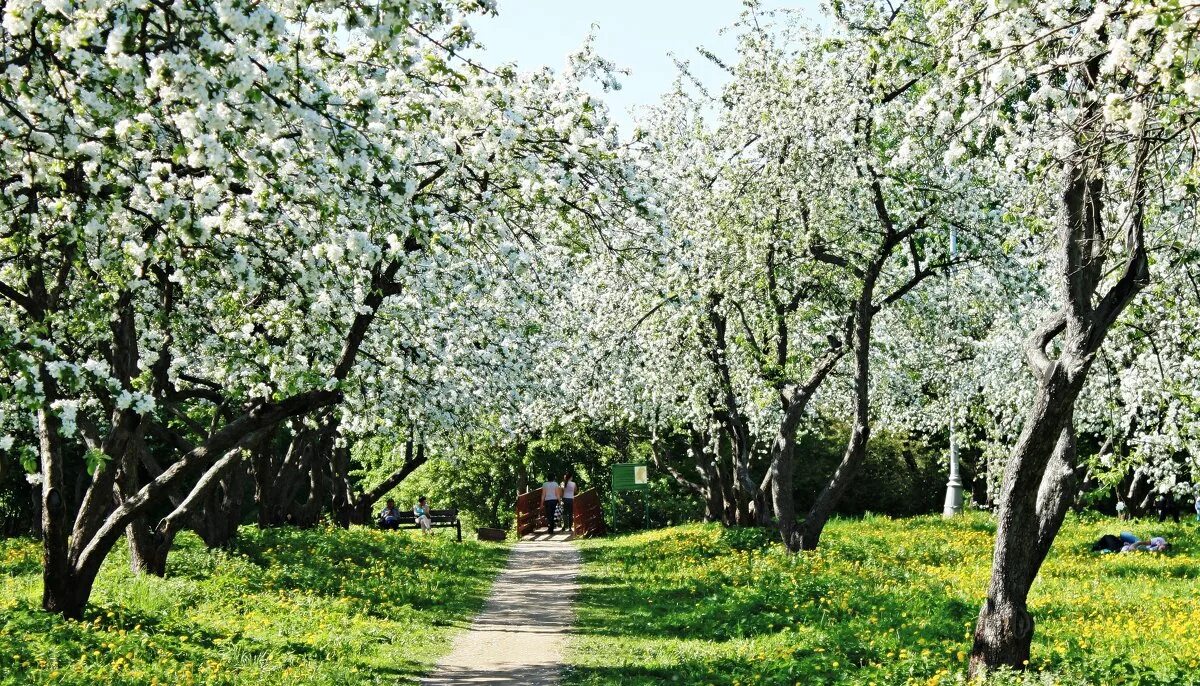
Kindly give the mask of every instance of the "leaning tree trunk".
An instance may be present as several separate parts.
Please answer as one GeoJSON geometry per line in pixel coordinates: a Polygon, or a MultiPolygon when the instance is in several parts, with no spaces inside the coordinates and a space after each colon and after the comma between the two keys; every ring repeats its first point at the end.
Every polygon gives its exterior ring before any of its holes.
{"type": "Polygon", "coordinates": [[[824,528],[866,457],[866,450],[870,434],[870,404],[869,400],[870,380],[870,347],[872,323],[876,308],[873,302],[874,282],[882,265],[882,259],[877,269],[867,274],[855,316],[853,337],[854,343],[855,374],[854,378],[855,400],[854,422],[849,440],[841,461],[831,477],[814,502],[805,518],[788,541],[789,550],[813,550],[817,548],[824,528]]]}
{"type": "MultiPolygon", "coordinates": [[[[823,262],[851,271],[860,282],[860,289],[854,303],[854,309],[847,321],[847,339],[854,354],[854,422],[842,460],[810,509],[803,522],[788,537],[789,549],[810,550],[817,548],[824,528],[866,457],[866,451],[870,435],[870,360],[871,334],[874,316],[884,307],[899,300],[940,269],[936,264],[922,264],[916,235],[926,227],[928,216],[924,214],[902,228],[888,209],[882,185],[876,177],[871,184],[875,213],[885,236],[870,262],[862,267],[856,267],[843,257],[834,255],[824,248],[810,248],[813,257],[823,262]],[[898,247],[908,241],[913,272],[910,278],[876,302],[876,290],[887,263],[898,247]]],[[[793,449],[785,443],[781,448],[786,452],[793,449]]],[[[830,354],[838,353],[836,345],[830,354]]]]}
{"type": "MultiPolygon", "coordinates": [[[[1104,339],[1123,310],[1149,280],[1149,265],[1144,242],[1144,166],[1148,148],[1145,141],[1138,143],[1134,167],[1131,212],[1126,228],[1124,262],[1119,279],[1098,299],[1098,287],[1105,274],[1103,183],[1098,156],[1103,149],[1090,140],[1087,151],[1077,145],[1074,160],[1064,165],[1063,219],[1058,230],[1058,310],[1040,325],[1025,345],[1026,358],[1039,378],[1038,393],[1006,469],[1000,497],[995,548],[987,598],[978,618],[969,670],[972,678],[996,666],[1024,669],[1030,654],[1034,624],[1027,607],[1027,595],[1056,535],[1074,488],[1074,439],[1071,425],[1074,405],[1104,339]],[[1060,357],[1052,360],[1046,348],[1060,336],[1060,357]]],[[[1099,71],[1099,57],[1089,61],[1086,71],[1094,79],[1099,71]]],[[[1086,121],[1096,120],[1095,105],[1086,121]]]]}
{"type": "MultiPolygon", "coordinates": [[[[49,534],[46,538],[43,608],[72,619],[81,617],[102,563],[132,521],[165,501],[169,492],[182,486],[185,480],[194,473],[209,467],[187,498],[199,499],[213,483],[212,472],[222,466],[221,460],[210,466],[213,457],[224,454],[237,454],[255,432],[274,426],[282,421],[340,401],[341,392],[313,391],[292,396],[282,401],[257,405],[213,434],[201,445],[195,447],[155,478],[112,509],[111,498],[104,503],[105,514],[81,510],[76,518],[75,533],[67,536],[65,508],[57,489],[61,484],[61,458],[55,437],[57,420],[48,405],[40,415],[45,504],[44,522],[49,534]]],[[[106,455],[123,456],[129,447],[123,443],[132,427],[126,426],[122,420],[106,440],[106,455]]],[[[86,496],[82,508],[100,501],[86,496]]],[[[162,544],[169,547],[169,538],[162,544]]]]}
{"type": "Polygon", "coordinates": [[[1027,608],[1028,593],[1066,511],[1064,491],[1069,485],[1062,477],[1064,466],[1073,464],[1074,439],[1070,413],[1076,391],[1068,382],[1067,375],[1055,369],[1039,390],[1033,413],[1019,439],[1001,489],[993,567],[987,598],[978,618],[971,660],[971,671],[1003,665],[1022,670],[1029,658],[1034,626],[1034,621],[1027,608]],[[1053,463],[1059,466],[1055,471],[1047,468],[1053,463]]]}
{"type": "Polygon", "coordinates": [[[190,527],[202,540],[209,549],[227,548],[236,537],[243,518],[247,472],[246,460],[242,459],[236,461],[209,492],[190,521],[190,527]]]}
{"type": "Polygon", "coordinates": [[[346,516],[351,523],[364,524],[370,521],[372,509],[376,503],[400,484],[414,471],[427,461],[425,446],[421,444],[415,444],[414,438],[409,438],[405,447],[405,459],[403,464],[374,487],[365,491],[354,498],[346,516]]]}
{"type": "MultiPolygon", "coordinates": [[[[239,447],[231,450],[209,468],[188,495],[172,511],[157,524],[151,533],[152,545],[148,559],[150,567],[147,571],[158,576],[165,576],[167,559],[177,534],[186,526],[193,528],[211,549],[225,545],[235,536],[241,513],[240,503],[241,499],[240,492],[244,486],[238,474],[245,472],[243,449],[239,447]],[[239,505],[231,509],[224,501],[228,496],[229,488],[236,488],[240,495],[233,496],[239,505]],[[209,510],[215,504],[217,509],[209,510]]],[[[246,440],[247,444],[262,442],[260,437],[246,440]]]]}

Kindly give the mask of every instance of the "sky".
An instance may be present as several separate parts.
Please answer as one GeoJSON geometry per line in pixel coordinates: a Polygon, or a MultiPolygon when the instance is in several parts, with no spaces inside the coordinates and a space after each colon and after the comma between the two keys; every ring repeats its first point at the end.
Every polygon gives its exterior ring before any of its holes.
{"type": "MultiPolygon", "coordinates": [[[[671,55],[690,62],[694,71],[707,84],[722,84],[722,71],[697,52],[697,46],[703,46],[724,60],[733,57],[735,42],[733,34],[720,35],[721,29],[735,23],[744,8],[741,0],[499,0],[498,17],[471,17],[470,22],[485,50],[482,62],[489,64],[515,62],[523,69],[535,69],[546,66],[561,72],[567,56],[582,44],[593,24],[597,25],[597,54],[632,72],[621,80],[622,90],[601,94],[598,84],[594,91],[607,101],[615,120],[627,131],[631,122],[630,107],[655,103],[670,87],[678,73],[671,55]]],[[[800,8],[817,20],[819,0],[769,0],[764,6],[800,8]]]]}

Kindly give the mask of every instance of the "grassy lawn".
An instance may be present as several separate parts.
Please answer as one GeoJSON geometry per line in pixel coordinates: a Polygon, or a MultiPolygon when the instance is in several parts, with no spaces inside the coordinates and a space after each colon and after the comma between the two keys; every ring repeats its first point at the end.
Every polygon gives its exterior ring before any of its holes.
{"type": "MultiPolygon", "coordinates": [[[[569,684],[943,684],[963,681],[975,617],[983,599],[990,561],[993,526],[986,515],[972,514],[946,523],[939,516],[897,520],[879,517],[831,522],[819,553],[790,557],[761,530],[727,530],[715,525],[691,525],[582,543],[586,563],[581,582],[577,633],[571,646],[569,684]]],[[[1029,683],[1163,684],[1200,684],[1200,531],[1195,524],[1069,520],[1030,596],[1037,624],[1029,683]],[[1089,545],[1102,534],[1123,530],[1164,535],[1177,544],[1171,554],[1091,554],[1089,545]]]]}
{"type": "Polygon", "coordinates": [[[481,607],[492,580],[505,561],[507,547],[470,542],[456,543],[450,534],[424,538],[409,532],[381,532],[364,528],[260,531],[247,526],[232,551],[209,551],[192,535],[183,536],[170,556],[168,579],[133,577],[123,543],[105,564],[84,621],[72,622],[40,612],[40,547],[28,539],[0,540],[0,684],[368,684],[411,684],[449,647],[448,638],[481,607]]]}

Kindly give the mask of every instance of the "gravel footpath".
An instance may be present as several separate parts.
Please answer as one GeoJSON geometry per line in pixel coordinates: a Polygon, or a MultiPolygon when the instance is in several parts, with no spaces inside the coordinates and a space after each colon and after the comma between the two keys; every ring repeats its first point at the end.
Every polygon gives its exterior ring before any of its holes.
{"type": "Polygon", "coordinates": [[[518,684],[530,686],[551,686],[558,683],[566,637],[573,623],[573,601],[577,588],[576,579],[580,566],[579,552],[563,535],[549,537],[542,532],[539,539],[523,541],[515,545],[504,570],[497,579],[484,609],[475,619],[470,629],[457,638],[450,653],[440,661],[432,675],[421,682],[424,686],[448,686],[462,684],[518,684]]]}

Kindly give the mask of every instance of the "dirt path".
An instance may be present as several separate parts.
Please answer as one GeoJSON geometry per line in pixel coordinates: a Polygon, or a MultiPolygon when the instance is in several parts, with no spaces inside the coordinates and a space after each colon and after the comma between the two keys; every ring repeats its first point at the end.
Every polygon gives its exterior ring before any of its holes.
{"type": "Polygon", "coordinates": [[[580,563],[578,550],[560,535],[551,538],[541,533],[539,539],[523,541],[514,546],[506,568],[496,580],[487,604],[468,631],[458,637],[450,653],[441,660],[431,676],[420,682],[425,686],[446,686],[462,684],[519,684],[529,686],[550,686],[558,683],[566,637],[573,622],[573,603],[580,563]]]}

